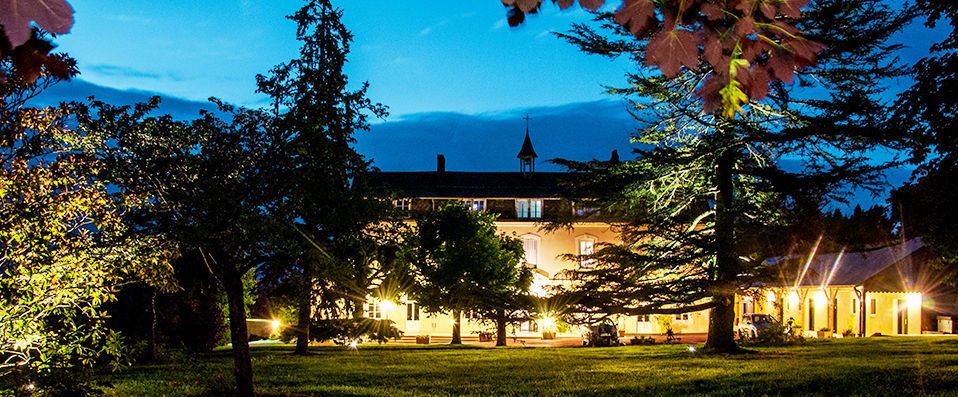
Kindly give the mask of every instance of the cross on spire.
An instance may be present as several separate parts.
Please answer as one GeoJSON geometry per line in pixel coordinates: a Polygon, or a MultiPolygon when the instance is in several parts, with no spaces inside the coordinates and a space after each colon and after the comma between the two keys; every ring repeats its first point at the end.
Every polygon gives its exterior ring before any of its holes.
{"type": "Polygon", "coordinates": [[[523,116],[524,121],[525,119],[526,121],[526,129],[528,133],[529,127],[529,120],[531,120],[531,118],[527,112],[524,118],[523,116]]]}

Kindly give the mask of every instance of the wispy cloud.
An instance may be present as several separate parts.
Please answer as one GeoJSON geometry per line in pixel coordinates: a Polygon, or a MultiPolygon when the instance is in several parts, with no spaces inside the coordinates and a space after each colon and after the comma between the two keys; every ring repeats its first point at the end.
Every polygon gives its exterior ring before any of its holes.
{"type": "Polygon", "coordinates": [[[553,31],[551,30],[544,30],[535,36],[536,39],[540,39],[545,37],[550,36],[553,31]]]}
{"type": "Polygon", "coordinates": [[[448,19],[443,19],[438,22],[439,23],[433,24],[435,25],[428,26],[420,31],[420,36],[424,36],[430,34],[433,30],[446,25],[451,21],[448,19]]]}
{"type": "Polygon", "coordinates": [[[99,64],[84,65],[85,71],[98,73],[103,75],[132,77],[141,78],[158,79],[164,77],[159,74],[151,72],[148,72],[132,68],[123,66],[99,64]]]}
{"type": "Polygon", "coordinates": [[[502,19],[499,19],[492,25],[491,30],[495,30],[504,29],[508,24],[507,20],[504,18],[500,18],[502,19]]]}

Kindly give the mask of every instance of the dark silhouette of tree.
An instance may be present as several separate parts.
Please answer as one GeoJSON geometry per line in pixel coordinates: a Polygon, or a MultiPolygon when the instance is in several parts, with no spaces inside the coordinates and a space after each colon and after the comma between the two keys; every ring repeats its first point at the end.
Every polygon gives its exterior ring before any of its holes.
{"type": "MultiPolygon", "coordinates": [[[[569,33],[560,35],[586,52],[608,56],[629,55],[640,66],[637,72],[629,75],[629,87],[609,91],[626,96],[635,107],[633,113],[645,126],[633,138],[647,145],[632,162],[587,162],[557,161],[575,173],[568,195],[577,200],[596,200],[619,232],[624,244],[608,244],[595,253],[596,269],[570,272],[579,285],[573,294],[586,314],[616,314],[677,313],[711,308],[707,349],[720,352],[739,351],[734,341],[734,294],[747,283],[763,259],[751,239],[767,227],[788,222],[791,215],[830,199],[845,201],[848,185],[870,186],[883,166],[869,161],[868,152],[902,139],[900,132],[884,129],[889,113],[880,97],[882,80],[902,74],[891,55],[898,47],[887,43],[888,37],[903,27],[911,16],[898,14],[876,0],[819,1],[794,22],[798,34],[826,47],[807,68],[773,78],[764,97],[749,100],[738,113],[718,112],[697,97],[702,81],[708,81],[714,67],[703,54],[696,65],[668,79],[643,66],[648,64],[647,44],[630,39],[633,33],[612,22],[613,13],[596,16],[618,35],[611,39],[580,23],[569,33]]],[[[727,23],[741,24],[742,15],[725,13],[727,23]]],[[[750,35],[730,35],[737,49],[750,35]]],[[[764,55],[757,56],[755,63],[772,62],[764,55]]]]}
{"type": "Polygon", "coordinates": [[[914,85],[899,97],[897,123],[909,129],[915,138],[911,146],[914,162],[919,166],[916,172],[917,180],[896,190],[890,199],[895,219],[901,221],[902,233],[907,237],[919,236],[940,255],[940,269],[954,277],[958,272],[958,230],[956,226],[958,212],[953,204],[958,195],[958,185],[953,181],[958,180],[958,125],[958,6],[954,2],[942,0],[917,0],[914,5],[915,11],[926,18],[926,26],[933,27],[942,20],[950,23],[952,30],[943,41],[932,46],[930,55],[922,59],[913,67],[914,85]]]}
{"type": "Polygon", "coordinates": [[[154,207],[140,214],[139,227],[162,231],[177,241],[182,251],[198,257],[193,263],[201,265],[216,278],[226,295],[237,395],[253,396],[252,370],[246,324],[246,306],[243,276],[286,249],[290,229],[276,215],[286,193],[282,189],[281,156],[286,137],[275,127],[273,118],[266,112],[235,108],[212,98],[221,113],[231,118],[225,121],[208,112],[201,112],[202,117],[189,123],[172,120],[171,116],[151,117],[146,115],[157,106],[158,97],[149,103],[117,107],[94,101],[88,116],[77,119],[81,125],[106,137],[98,149],[107,162],[107,170],[117,185],[136,193],[155,197],[154,207]]]}
{"type": "MultiPolygon", "coordinates": [[[[343,68],[346,62],[352,35],[341,22],[342,10],[333,7],[329,0],[313,0],[288,18],[297,23],[297,39],[302,43],[298,58],[274,67],[268,75],[257,75],[258,91],[270,96],[278,127],[287,134],[286,157],[282,164],[289,193],[283,211],[301,234],[299,256],[287,263],[298,272],[298,329],[301,333],[297,341],[296,352],[304,355],[307,351],[315,287],[332,284],[315,281],[317,277],[335,271],[323,268],[350,266],[342,262],[357,259],[345,257],[354,242],[346,241],[362,234],[365,227],[385,217],[386,203],[378,200],[366,183],[370,163],[353,149],[355,132],[368,129],[367,116],[384,117],[387,113],[385,107],[366,98],[367,83],[354,91],[349,90],[343,68]]],[[[348,297],[345,303],[361,314],[363,296],[356,294],[348,297]]]]}

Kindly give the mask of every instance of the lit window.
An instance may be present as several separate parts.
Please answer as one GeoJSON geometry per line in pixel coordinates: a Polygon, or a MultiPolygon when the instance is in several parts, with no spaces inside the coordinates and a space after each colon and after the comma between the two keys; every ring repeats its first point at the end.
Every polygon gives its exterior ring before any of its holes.
{"type": "Polygon", "coordinates": [[[642,322],[651,322],[651,315],[647,314],[645,314],[639,316],[639,321],[642,322]]]}
{"type": "Polygon", "coordinates": [[[411,209],[412,200],[406,199],[401,199],[399,200],[393,200],[392,202],[395,208],[403,212],[409,212],[411,209]]]}
{"type": "Polygon", "coordinates": [[[675,320],[680,320],[685,321],[689,320],[689,314],[687,313],[682,313],[680,314],[676,314],[675,316],[675,320]]]}
{"type": "Polygon", "coordinates": [[[463,204],[473,212],[480,212],[485,210],[486,199],[463,199],[463,204]]]}
{"type": "Polygon", "coordinates": [[[376,319],[383,319],[383,314],[380,303],[379,301],[369,301],[366,305],[367,318],[376,319]]]}
{"type": "Polygon", "coordinates": [[[420,315],[420,309],[418,303],[414,302],[408,302],[407,305],[407,318],[406,316],[407,321],[419,321],[420,315]]]}
{"type": "Polygon", "coordinates": [[[854,298],[852,302],[852,304],[851,311],[853,315],[858,313],[858,302],[857,298],[854,298]]]}
{"type": "Polygon", "coordinates": [[[516,202],[517,218],[541,218],[543,202],[541,199],[518,199],[516,202]]]}
{"type": "Polygon", "coordinates": [[[876,315],[877,313],[877,299],[873,298],[870,303],[870,314],[872,315],[876,315]]]}
{"type": "Polygon", "coordinates": [[[525,263],[532,266],[536,266],[538,263],[538,246],[539,240],[537,236],[527,235],[521,236],[523,245],[524,253],[523,259],[525,263]]]}
{"type": "Polygon", "coordinates": [[[594,259],[590,256],[594,254],[594,240],[579,240],[579,248],[580,268],[590,268],[594,267],[594,259]]]}

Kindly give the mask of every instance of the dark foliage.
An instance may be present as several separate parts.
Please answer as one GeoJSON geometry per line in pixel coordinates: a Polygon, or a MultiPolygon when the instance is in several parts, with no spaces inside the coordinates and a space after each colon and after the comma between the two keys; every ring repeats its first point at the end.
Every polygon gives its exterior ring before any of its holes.
{"type": "MultiPolygon", "coordinates": [[[[324,342],[333,341],[340,345],[349,345],[352,341],[363,342],[373,342],[384,343],[390,340],[400,339],[403,334],[391,320],[380,320],[364,318],[356,319],[342,318],[344,319],[330,319],[314,320],[309,334],[312,341],[324,342]]],[[[290,329],[282,331],[281,339],[289,341],[297,337],[297,331],[290,329]]]]}
{"type": "Polygon", "coordinates": [[[806,37],[828,47],[817,56],[817,64],[796,72],[794,81],[781,78],[771,84],[765,99],[751,101],[735,116],[713,112],[694,97],[697,85],[710,73],[705,62],[668,80],[642,66],[644,46],[623,38],[633,34],[610,22],[614,15],[598,13],[597,18],[613,34],[598,33],[587,25],[575,25],[571,33],[559,35],[584,50],[606,56],[626,55],[642,63],[636,73],[629,75],[629,86],[609,91],[627,96],[635,106],[634,116],[648,126],[635,133],[634,140],[651,145],[631,161],[557,161],[575,173],[567,185],[567,195],[576,201],[588,201],[614,222],[624,244],[606,244],[595,253],[596,268],[569,272],[577,284],[570,296],[584,313],[642,314],[692,311],[712,307],[708,347],[721,351],[734,351],[732,297],[741,286],[750,285],[768,251],[768,240],[778,237],[770,233],[815,212],[828,200],[846,201],[849,186],[874,187],[880,170],[895,163],[879,164],[867,158],[872,150],[896,146],[903,138],[902,131],[886,128],[889,112],[880,95],[884,86],[875,83],[904,73],[891,55],[899,46],[887,42],[889,36],[903,27],[912,15],[899,15],[876,0],[815,2],[796,23],[806,37]],[[785,166],[788,160],[800,162],[800,167],[785,166]]]}

